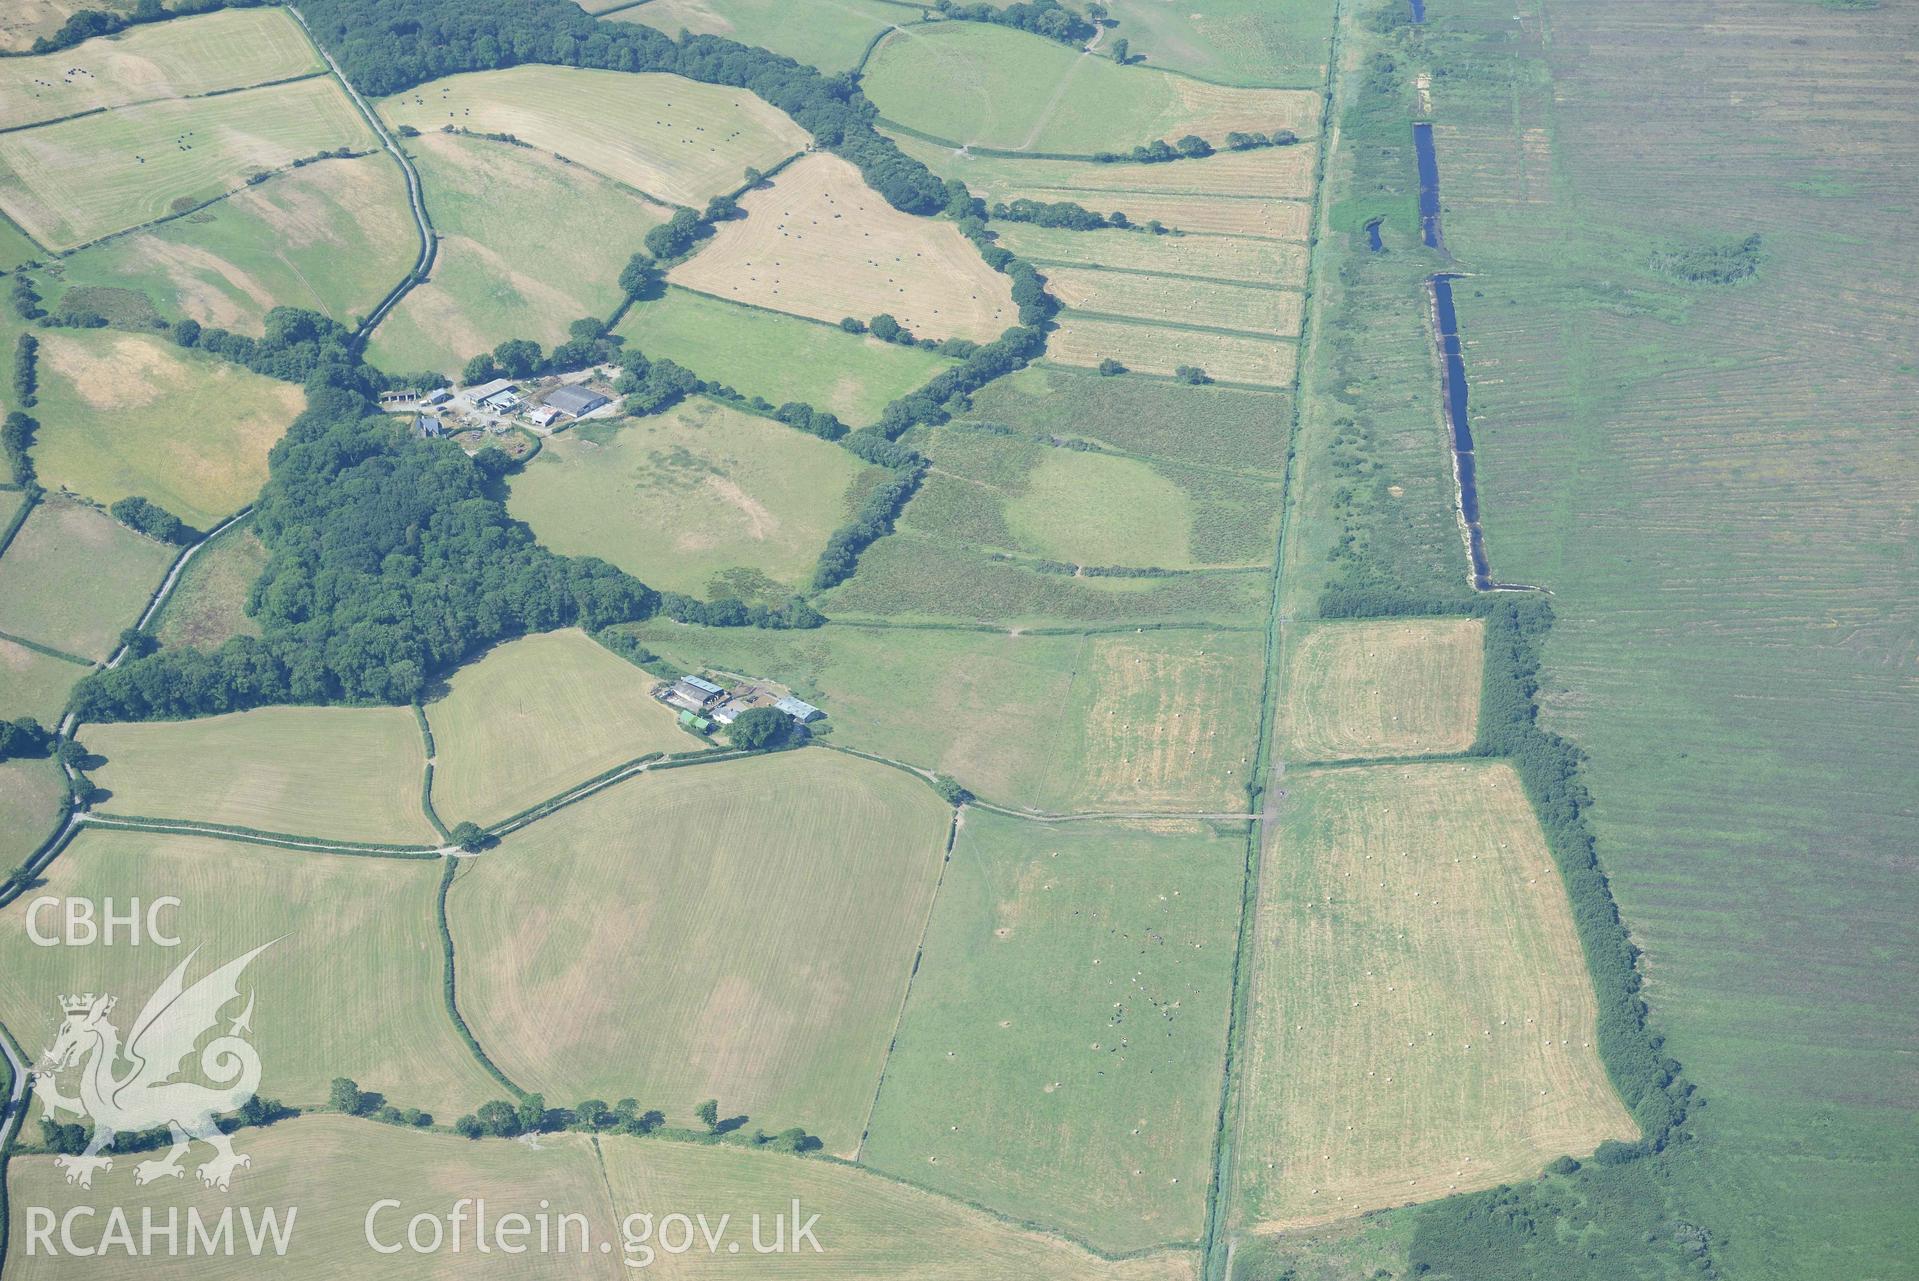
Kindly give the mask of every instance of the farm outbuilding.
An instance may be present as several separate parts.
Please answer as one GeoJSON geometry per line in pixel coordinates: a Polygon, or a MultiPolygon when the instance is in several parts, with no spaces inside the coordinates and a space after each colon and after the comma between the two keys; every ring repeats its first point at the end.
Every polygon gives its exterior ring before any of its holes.
{"type": "Polygon", "coordinates": [[[549,404],[534,408],[527,413],[527,418],[535,427],[549,427],[555,420],[561,416],[561,410],[549,404]]]}
{"type": "Polygon", "coordinates": [[[438,439],[444,437],[445,433],[443,425],[438,418],[428,415],[417,415],[412,424],[417,435],[424,439],[438,439]]]}
{"type": "Polygon", "coordinates": [[[568,386],[556,389],[545,396],[544,401],[545,405],[577,417],[591,412],[610,403],[609,398],[584,387],[568,386]]]}
{"type": "Polygon", "coordinates": [[[696,676],[685,676],[674,682],[662,696],[664,700],[691,713],[703,713],[726,694],[722,687],[696,676]]]}
{"type": "Polygon", "coordinates": [[[825,714],[822,710],[793,696],[789,695],[776,701],[774,705],[776,709],[787,714],[801,724],[810,723],[824,718],[825,714]]]}

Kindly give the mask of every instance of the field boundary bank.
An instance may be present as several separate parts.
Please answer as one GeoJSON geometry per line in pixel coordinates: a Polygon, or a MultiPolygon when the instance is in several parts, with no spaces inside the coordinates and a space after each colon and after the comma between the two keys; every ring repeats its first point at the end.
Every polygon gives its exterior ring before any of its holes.
{"type": "Polygon", "coordinates": [[[1292,285],[1244,279],[1209,276],[1132,267],[1118,267],[1092,262],[1077,262],[1041,257],[1027,257],[1027,261],[1037,265],[1069,270],[1236,287],[1266,292],[1304,296],[1304,285],[1292,285]]]}
{"type": "Polygon", "coordinates": [[[355,339],[363,339],[414,285],[426,279],[436,254],[437,240],[425,208],[422,185],[410,161],[375,113],[337,65],[331,53],[314,38],[303,14],[297,6],[289,3],[284,7],[295,20],[308,44],[321,57],[326,73],[340,86],[400,168],[407,187],[410,207],[420,239],[420,250],[413,268],[368,315],[355,332],[355,339]]]}
{"type": "Polygon", "coordinates": [[[81,111],[16,125],[0,127],[0,136],[8,135],[164,102],[189,102],[297,83],[326,75],[326,67],[320,66],[306,72],[251,84],[233,86],[190,94],[152,97],[121,103],[97,106],[81,111]]]}
{"type": "Polygon", "coordinates": [[[86,658],[8,631],[0,630],[0,640],[8,641],[52,658],[75,665],[91,669],[99,665],[99,660],[86,658]]]}
{"type": "Polygon", "coordinates": [[[88,810],[77,813],[75,821],[80,826],[150,832],[161,834],[196,835],[319,853],[405,860],[426,860],[442,857],[442,851],[437,847],[423,845],[368,843],[331,840],[232,825],[138,815],[122,815],[88,810]]]}
{"type": "MultiPolygon", "coordinates": [[[[1216,326],[1199,325],[1188,322],[1160,320],[1081,308],[1063,307],[1062,312],[1069,315],[1154,330],[1171,330],[1210,336],[1250,339],[1275,345],[1298,347],[1298,338],[1265,331],[1232,329],[1216,326]]],[[[1282,388],[1296,384],[1296,377],[1293,384],[1276,384],[1282,388]]]]}
{"type": "Polygon", "coordinates": [[[21,505],[11,518],[5,528],[0,531],[0,557],[3,557],[32,511],[43,501],[43,490],[38,485],[18,491],[24,493],[21,505]]]}
{"type": "Polygon", "coordinates": [[[451,932],[447,906],[450,889],[460,866],[459,860],[449,857],[444,860],[445,865],[436,896],[436,922],[443,948],[443,989],[444,1007],[457,1033],[479,1064],[517,1099],[524,1099],[528,1093],[512,1081],[487,1053],[470,1029],[458,1007],[457,998],[456,947],[451,932]]]}
{"type": "Polygon", "coordinates": [[[1241,1098],[1235,1071],[1240,1064],[1253,995],[1249,964],[1262,889],[1264,847],[1277,799],[1266,790],[1282,780],[1287,766],[1273,742],[1278,700],[1284,693],[1284,636],[1288,620],[1283,610],[1285,555],[1297,514],[1297,445],[1304,413],[1303,385],[1310,345],[1315,339],[1315,277],[1323,263],[1314,250],[1328,213],[1327,168],[1333,139],[1346,4],[1333,0],[1326,70],[1320,87],[1319,127],[1314,141],[1313,192],[1308,213],[1306,274],[1301,291],[1300,331],[1294,342],[1296,357],[1289,389],[1292,397],[1281,498],[1282,512],[1275,541],[1254,759],[1248,778],[1249,802],[1258,812],[1248,829],[1239,923],[1233,962],[1227,1027],[1198,1281],[1229,1281],[1234,1247],[1230,1226],[1238,1186],[1234,1171],[1241,1098]]]}
{"type": "Polygon", "coordinates": [[[963,821],[964,805],[954,807],[950,818],[940,867],[916,943],[915,952],[873,1091],[851,1162],[858,1165],[869,1135],[878,1103],[884,1091],[888,1071],[911,999],[911,994],[923,961],[925,945],[947,873],[950,869],[963,821]]]}
{"type": "Polygon", "coordinates": [[[1464,750],[1422,754],[1301,760],[1287,760],[1287,770],[1301,773],[1334,771],[1352,769],[1442,763],[1457,763],[1487,759],[1468,748],[1464,750]]]}
{"type": "Polygon", "coordinates": [[[950,621],[887,620],[878,618],[835,616],[824,625],[875,630],[912,630],[969,632],[1007,636],[1067,637],[1182,630],[1231,632],[1257,632],[1261,627],[1245,623],[1223,623],[1207,621],[1169,621],[1125,622],[1079,625],[1000,626],[991,624],[950,621]]]}
{"type": "Polygon", "coordinates": [[[435,739],[421,703],[417,700],[411,705],[421,737],[425,755],[421,791],[421,808],[426,818],[444,840],[451,842],[453,835],[440,818],[432,801],[432,788],[436,759],[435,739]]]}

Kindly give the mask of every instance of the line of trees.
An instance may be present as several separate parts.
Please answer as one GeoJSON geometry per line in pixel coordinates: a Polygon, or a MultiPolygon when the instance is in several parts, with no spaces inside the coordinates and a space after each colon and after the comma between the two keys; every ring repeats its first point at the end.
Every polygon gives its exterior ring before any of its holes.
{"type": "Polygon", "coordinates": [[[185,545],[196,539],[198,533],[171,512],[141,496],[128,496],[114,502],[109,509],[111,515],[122,524],[160,542],[185,545]]]}
{"type": "Polygon", "coordinates": [[[37,420],[23,412],[16,410],[9,412],[0,424],[0,450],[4,451],[11,481],[15,485],[28,490],[37,489],[37,476],[31,457],[30,451],[38,425],[37,420]]]}
{"type": "Polygon", "coordinates": [[[991,217],[1000,220],[1028,223],[1045,227],[1074,230],[1131,229],[1132,224],[1123,211],[1105,215],[1090,210],[1070,200],[1043,202],[1027,198],[1018,198],[1009,202],[996,202],[991,208],[991,217]]]}
{"type": "Polygon", "coordinates": [[[873,128],[876,112],[850,75],[827,76],[792,59],[716,36],[690,35],[680,42],[644,24],[598,22],[567,0],[306,0],[303,10],[317,39],[332,52],[351,81],[364,93],[381,97],[449,74],[537,63],[637,72],[668,72],[701,82],[749,90],[791,116],[822,147],[840,154],[858,167],[870,185],[895,207],[916,214],[936,213],[944,201],[943,185],[931,171],[873,128]]]}
{"type": "Polygon", "coordinates": [[[899,513],[917,490],[924,473],[924,466],[914,466],[887,479],[869,492],[850,521],[834,531],[820,557],[812,582],[813,590],[824,590],[850,578],[857,567],[858,555],[868,546],[891,531],[899,513]]]}
{"type": "Polygon", "coordinates": [[[1064,8],[1055,0],[1033,0],[1001,6],[985,3],[960,4],[952,0],[936,0],[934,10],[949,19],[1007,26],[1066,44],[1080,44],[1091,39],[1098,29],[1079,14],[1064,8]]]}
{"type": "Polygon", "coordinates": [[[12,372],[12,388],[18,405],[23,408],[33,407],[37,401],[37,362],[38,340],[33,334],[23,332],[18,336],[14,354],[12,372]]]}

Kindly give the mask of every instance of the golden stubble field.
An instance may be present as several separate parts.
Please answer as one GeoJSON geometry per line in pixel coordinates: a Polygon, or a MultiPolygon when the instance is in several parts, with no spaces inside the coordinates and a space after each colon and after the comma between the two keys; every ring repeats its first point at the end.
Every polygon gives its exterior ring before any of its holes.
{"type": "Polygon", "coordinates": [[[1514,771],[1502,762],[1450,762],[1289,773],[1264,862],[1251,959],[1247,1056],[1237,1120],[1236,1219],[1255,1232],[1298,1227],[1530,1177],[1558,1154],[1586,1155],[1605,1139],[1634,1140],[1637,1130],[1606,1077],[1595,1047],[1596,1003],[1560,877],[1514,771]]]}
{"type": "Polygon", "coordinates": [[[1180,366],[1198,367],[1216,381],[1288,388],[1292,383],[1297,361],[1297,345],[1289,341],[1207,330],[1177,329],[1152,324],[1110,320],[1066,310],[1048,342],[1047,358],[1070,366],[1095,367],[1110,357],[1135,372],[1170,375],[1180,366]]]}
{"type": "Polygon", "coordinates": [[[975,247],[949,223],[901,213],[868,187],[856,168],[838,157],[818,152],[802,159],[739,201],[747,217],[719,225],[713,241],[670,274],[673,283],[708,294],[831,322],[850,316],[864,321],[879,313],[891,314],[917,337],[992,340],[1018,321],[1008,278],[988,268],[975,247]]]}
{"type": "Polygon", "coordinates": [[[1480,619],[1402,619],[1371,622],[1319,622],[1305,625],[1288,646],[1285,693],[1280,707],[1282,751],[1291,760],[1333,760],[1383,756],[1428,755],[1466,751],[1475,740],[1483,673],[1484,625],[1480,619]]]}

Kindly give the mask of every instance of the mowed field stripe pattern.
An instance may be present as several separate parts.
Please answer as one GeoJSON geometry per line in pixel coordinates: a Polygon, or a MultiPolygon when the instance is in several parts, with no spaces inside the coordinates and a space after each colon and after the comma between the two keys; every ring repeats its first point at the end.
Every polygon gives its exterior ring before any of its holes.
{"type": "Polygon", "coordinates": [[[1606,1139],[1637,1139],[1636,1129],[1607,1079],[1595,1048],[1596,1004],[1560,877],[1514,771],[1505,763],[1451,762],[1292,774],[1265,857],[1251,956],[1248,1046],[1236,1145],[1237,1219],[1257,1232],[1301,1226],[1529,1177],[1557,1154],[1585,1155],[1606,1139]]]}
{"type": "Polygon", "coordinates": [[[898,212],[872,190],[852,164],[832,154],[816,153],[803,158],[739,201],[746,218],[720,224],[712,242],[671,273],[673,283],[715,296],[833,322],[849,316],[862,320],[889,313],[917,337],[991,340],[1018,321],[1009,278],[989,268],[976,249],[952,224],[898,212]]]}
{"type": "Polygon", "coordinates": [[[1290,639],[1281,711],[1281,751],[1291,762],[1461,752],[1470,747],[1476,736],[1483,673],[1484,623],[1478,619],[1398,619],[1374,622],[1320,622],[1307,624],[1290,639]]]}
{"type": "MultiPolygon", "coordinates": [[[[93,991],[115,995],[121,1004],[114,1020],[123,1030],[169,972],[200,949],[186,976],[188,983],[255,948],[271,944],[248,968],[241,989],[255,991],[251,1036],[262,1060],[261,1094],[301,1108],[323,1105],[333,1077],[348,1076],[401,1108],[422,1107],[443,1123],[502,1091],[458,1038],[442,999],[444,953],[434,922],[440,870],[438,862],[297,852],[210,838],[88,829],[44,870],[45,885],[0,911],[0,1018],[31,1055],[51,1044],[62,1018],[58,994],[93,991]],[[42,896],[91,901],[101,928],[108,901],[119,914],[169,895],[180,901],[157,919],[182,945],[130,944],[123,926],[111,944],[102,937],[39,947],[28,936],[28,912],[42,896]]],[[[62,934],[61,911],[42,909],[36,921],[42,934],[62,934]]],[[[116,1167],[107,1196],[117,1196],[132,1179],[116,1167]]],[[[18,1260],[10,1249],[8,1276],[18,1260]]]]}
{"type": "Polygon", "coordinates": [[[153,99],[187,97],[286,79],[323,70],[323,63],[295,21],[279,8],[225,10],[196,17],[138,26],[114,38],[88,40],[74,48],[31,57],[0,60],[0,129],[11,129],[41,121],[153,99]]]}
{"type": "Polygon", "coordinates": [[[369,149],[377,142],[368,126],[334,80],[314,78],[196,100],[165,100],[0,135],[0,208],[49,248],[66,249],[179,212],[241,188],[249,177],[334,148],[369,149]]]}
{"type": "Polygon", "coordinates": [[[103,812],[236,825],[309,837],[384,843],[435,843],[436,835],[420,806],[420,784],[426,754],[412,711],[403,708],[283,707],[267,708],[194,720],[89,725],[86,746],[107,762],[88,773],[111,793],[103,812]]]}
{"type": "Polygon", "coordinates": [[[446,77],[380,101],[379,110],[389,122],[430,132],[446,127],[482,133],[508,132],[529,145],[558,154],[663,201],[701,207],[710,197],[739,189],[747,166],[765,171],[807,147],[810,138],[791,118],[746,90],[706,85],[664,73],[631,73],[532,65],[446,77]]]}
{"type": "Polygon", "coordinates": [[[1062,313],[1048,344],[1047,358],[1069,366],[1096,367],[1109,358],[1136,372],[1171,375],[1181,366],[1198,367],[1216,381],[1288,388],[1292,384],[1297,363],[1297,345],[1290,341],[1222,331],[1168,328],[1160,325],[1094,316],[1069,310],[1062,313]]]}
{"type": "Polygon", "coordinates": [[[425,704],[435,743],[434,805],[444,822],[496,822],[628,760],[650,753],[695,748],[699,742],[675,727],[672,714],[647,693],[654,679],[574,629],[525,637],[503,645],[452,675],[446,694],[425,704]]]}
{"type": "Polygon", "coordinates": [[[1073,310],[1140,320],[1170,322],[1243,331],[1261,337],[1299,337],[1303,312],[1303,294],[1290,291],[1216,282],[1186,280],[1114,270],[1060,267],[1045,272],[1052,294],[1073,310]]]}
{"type": "Polygon", "coordinates": [[[636,1097],[684,1122],[702,1098],[718,1098],[722,1117],[742,1114],[770,1132],[798,1124],[821,1138],[830,1153],[851,1155],[872,1102],[939,872],[951,813],[925,784],[897,770],[817,748],[766,757],[651,773],[599,793],[533,824],[466,868],[451,890],[448,912],[459,955],[462,1013],[488,1052],[514,1080],[553,1099],[636,1097]]]}

